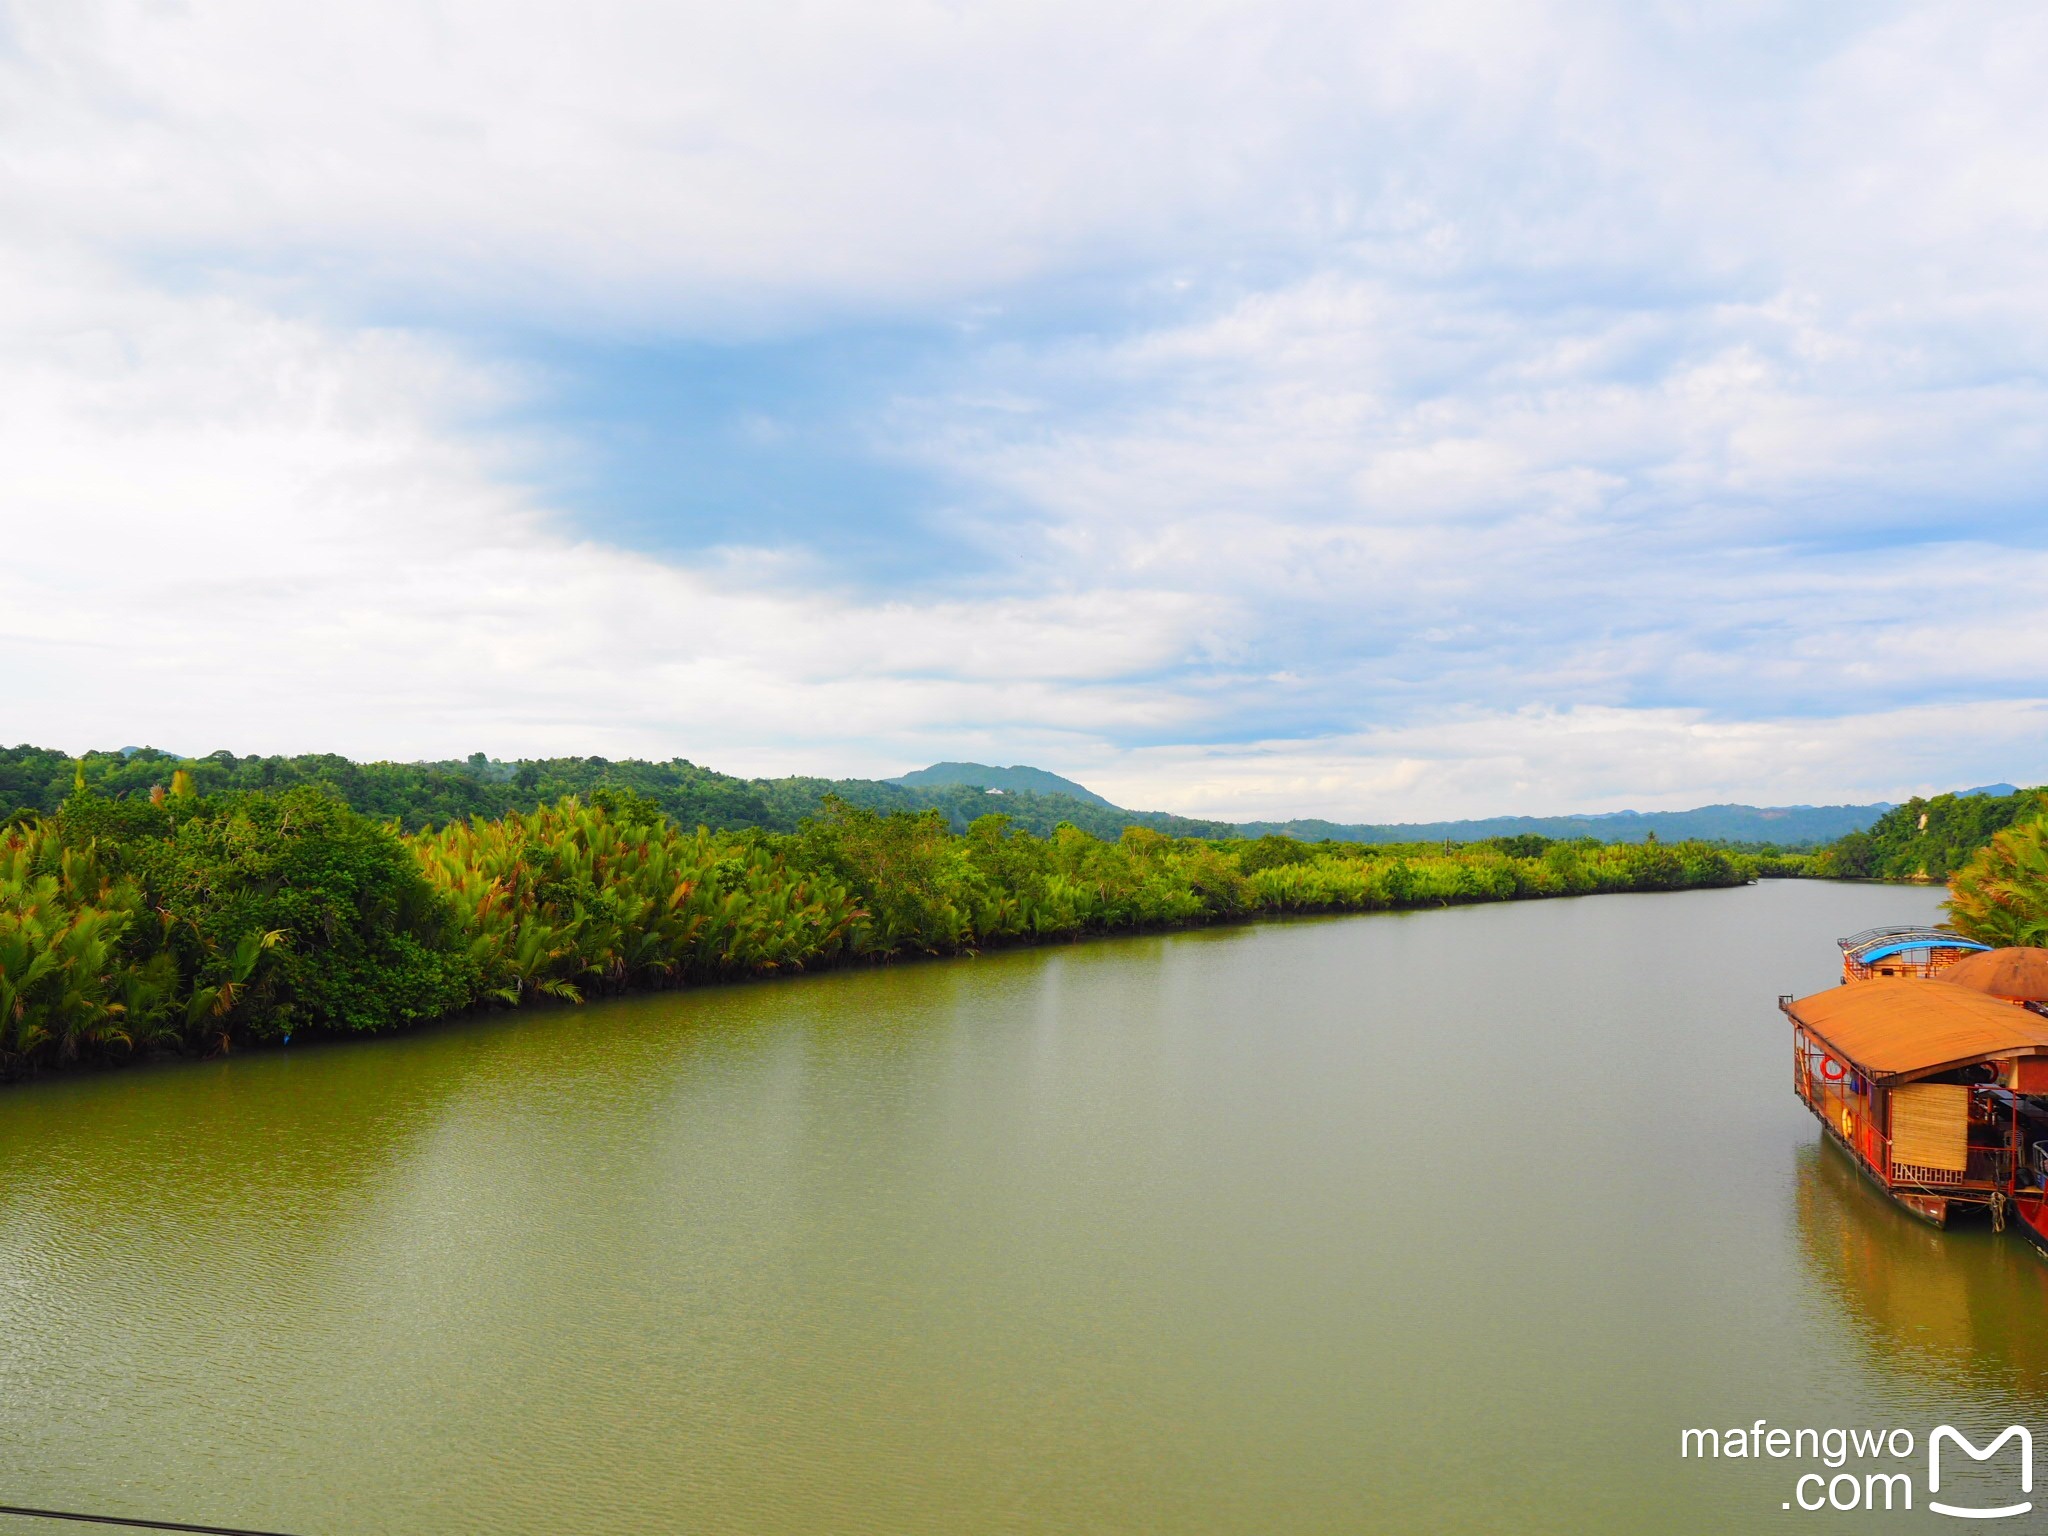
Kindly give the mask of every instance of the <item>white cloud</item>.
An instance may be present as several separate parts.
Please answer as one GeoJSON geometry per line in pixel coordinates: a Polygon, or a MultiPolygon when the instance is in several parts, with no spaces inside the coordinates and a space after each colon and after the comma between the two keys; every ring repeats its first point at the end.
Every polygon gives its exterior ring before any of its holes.
{"type": "Polygon", "coordinates": [[[2048,687],[2048,632],[2035,596],[2048,575],[2036,489],[2048,479],[2048,392],[2035,380],[1931,375],[1901,346],[1852,326],[1789,325],[1751,305],[1594,309],[1563,336],[1484,296],[1399,295],[1380,279],[1326,272],[1191,325],[1070,351],[1036,364],[1044,408],[1031,417],[967,416],[943,399],[914,424],[924,451],[990,486],[998,506],[1030,508],[1048,548],[1092,569],[1245,602],[1263,617],[1237,654],[1256,669],[1295,671],[1322,685],[1330,719],[1407,719],[1448,698],[1490,707],[1693,703],[1725,716],[1783,716],[2048,687]],[[2018,549],[1995,542],[1990,528],[2030,519],[2037,537],[2018,549]],[[1105,376],[1119,380],[1109,403],[1068,383],[1105,376]],[[1871,389],[1870,359],[1907,378],[1871,389]],[[1855,367],[1810,360],[1833,351],[1859,355],[1855,367]]]}
{"type": "Polygon", "coordinates": [[[1104,257],[1169,253],[1242,227],[1246,211],[1297,237],[1339,189],[1312,166],[1317,145],[1356,138],[1373,104],[1440,106],[1467,86],[1512,82],[1519,8],[1484,1],[1392,7],[1365,28],[1341,7],[1181,6],[1166,26],[1153,6],[1061,0],[962,6],[927,0],[792,7],[630,3],[405,5],[376,0],[322,12],[243,1],[193,8],[104,0],[15,10],[3,157],[9,203],[40,230],[135,249],[316,266],[322,275],[412,292],[513,294],[524,304],[719,319],[733,307],[894,303],[920,306],[1104,257]]]}
{"type": "Polygon", "coordinates": [[[1118,803],[1142,807],[1167,803],[1183,814],[1265,820],[1311,817],[1349,821],[1368,805],[1376,822],[1422,821],[1480,815],[1688,809],[1703,804],[1750,800],[1758,783],[1771,783],[1781,803],[1861,803],[1960,788],[1958,769],[1974,784],[2016,773],[2026,784],[2048,780],[2048,698],[1931,706],[1822,720],[1712,721],[1696,710],[1530,709],[1498,713],[1461,710],[1397,728],[1308,741],[1272,740],[1227,747],[1143,749],[1091,772],[1088,783],[1118,803]]]}
{"type": "MultiPolygon", "coordinates": [[[[878,771],[937,756],[1047,757],[1138,800],[1189,810],[1366,818],[1722,798],[1863,798],[2026,771],[2048,685],[2042,486],[2047,480],[2048,17],[2018,8],[1389,4],[876,3],[820,6],[364,4],[334,8],[84,0],[7,8],[0,29],[0,492],[11,574],[1,625],[16,735],[53,742],[389,752],[681,752],[731,768],[878,771]],[[962,325],[961,360],[919,398],[876,401],[875,430],[981,507],[992,573],[938,596],[834,589],[789,551],[663,558],[590,539],[534,491],[550,444],[502,425],[526,374],[433,334],[449,314],[514,327],[731,338],[892,317],[962,325]]],[[[763,450],[793,442],[766,413],[744,425],[763,450]]]]}
{"type": "Polygon", "coordinates": [[[1166,728],[1190,714],[1185,702],[1126,680],[1179,659],[1219,622],[1216,611],[1175,592],[1055,593],[980,601],[872,602],[839,593],[755,584],[571,537],[516,487],[517,455],[477,426],[475,414],[498,399],[499,382],[415,336],[337,331],[221,299],[183,300],[79,273],[16,266],[6,290],[41,300],[0,310],[0,504],[8,507],[9,595],[0,633],[11,656],[9,716],[18,735],[77,748],[148,740],[187,750],[331,749],[406,755],[463,751],[696,752],[733,763],[792,766],[812,746],[843,762],[850,744],[945,741],[955,724],[1101,732],[1139,721],[1166,728]]]}

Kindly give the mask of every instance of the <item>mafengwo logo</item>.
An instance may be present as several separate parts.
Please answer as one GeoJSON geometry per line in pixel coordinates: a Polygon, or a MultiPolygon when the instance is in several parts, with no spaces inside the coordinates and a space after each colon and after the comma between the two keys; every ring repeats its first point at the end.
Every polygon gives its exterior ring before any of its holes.
{"type": "Polygon", "coordinates": [[[1786,1429],[1758,1419],[1753,1425],[1726,1430],[1690,1429],[1681,1432],[1682,1459],[1774,1460],[1807,1465],[1793,1476],[1782,1510],[1879,1513],[1923,1508],[1934,1514],[1978,1521],[2018,1517],[2033,1511],[2033,1441],[2029,1428],[2012,1424],[1978,1442],[1950,1424],[1938,1425],[1921,1440],[1910,1429],[1786,1429]],[[1921,1444],[1925,1443],[1925,1485],[1916,1482],[1921,1444]]]}

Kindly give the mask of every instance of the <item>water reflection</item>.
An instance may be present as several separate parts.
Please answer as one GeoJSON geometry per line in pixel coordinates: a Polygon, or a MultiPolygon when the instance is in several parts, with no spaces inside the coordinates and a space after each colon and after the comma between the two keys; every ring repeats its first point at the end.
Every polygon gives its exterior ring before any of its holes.
{"type": "Polygon", "coordinates": [[[1988,1393],[2036,1397],[2048,1378],[2048,1265],[2017,1235],[1994,1233],[1986,1223],[1940,1231],[1903,1212],[1877,1191],[1831,1141],[1818,1138],[1797,1151],[1795,1200],[1801,1257],[1818,1290],[1836,1304],[1874,1365],[1944,1399],[1967,1401],[1988,1393]]]}

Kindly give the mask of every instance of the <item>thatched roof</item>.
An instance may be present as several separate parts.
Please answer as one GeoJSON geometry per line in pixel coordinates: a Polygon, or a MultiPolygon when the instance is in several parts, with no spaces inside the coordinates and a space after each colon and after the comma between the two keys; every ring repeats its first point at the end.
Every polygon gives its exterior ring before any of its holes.
{"type": "Polygon", "coordinates": [[[1942,980],[1881,979],[1844,984],[1787,1004],[1786,1011],[1847,1061],[1877,1079],[1913,1078],[1989,1059],[2048,1054],[2048,1017],[1946,981],[1942,980]]]}
{"type": "Polygon", "coordinates": [[[2010,947],[1987,951],[1967,958],[1941,971],[1940,980],[2005,999],[2048,1003],[2048,949],[2036,947],[2010,947]]]}

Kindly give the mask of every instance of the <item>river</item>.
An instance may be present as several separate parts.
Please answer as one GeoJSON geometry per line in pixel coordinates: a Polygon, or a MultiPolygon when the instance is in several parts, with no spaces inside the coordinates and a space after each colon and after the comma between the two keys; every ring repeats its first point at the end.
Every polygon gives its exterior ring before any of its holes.
{"type": "MultiPolygon", "coordinates": [[[[0,1090],[0,1501],[318,1535],[382,1532],[1634,1532],[1777,1529],[1791,1488],[1787,1464],[1680,1460],[1684,1426],[1989,1423],[2030,1413],[2048,1372],[2048,1268],[2013,1238],[1916,1226],[1859,1183],[1793,1098],[1778,994],[1831,984],[1840,932],[1936,917],[1939,891],[1780,881],[1746,889],[1563,900],[1223,928],[704,990],[0,1090]]],[[[74,1529],[0,1517],[0,1533],[74,1529]]]]}

